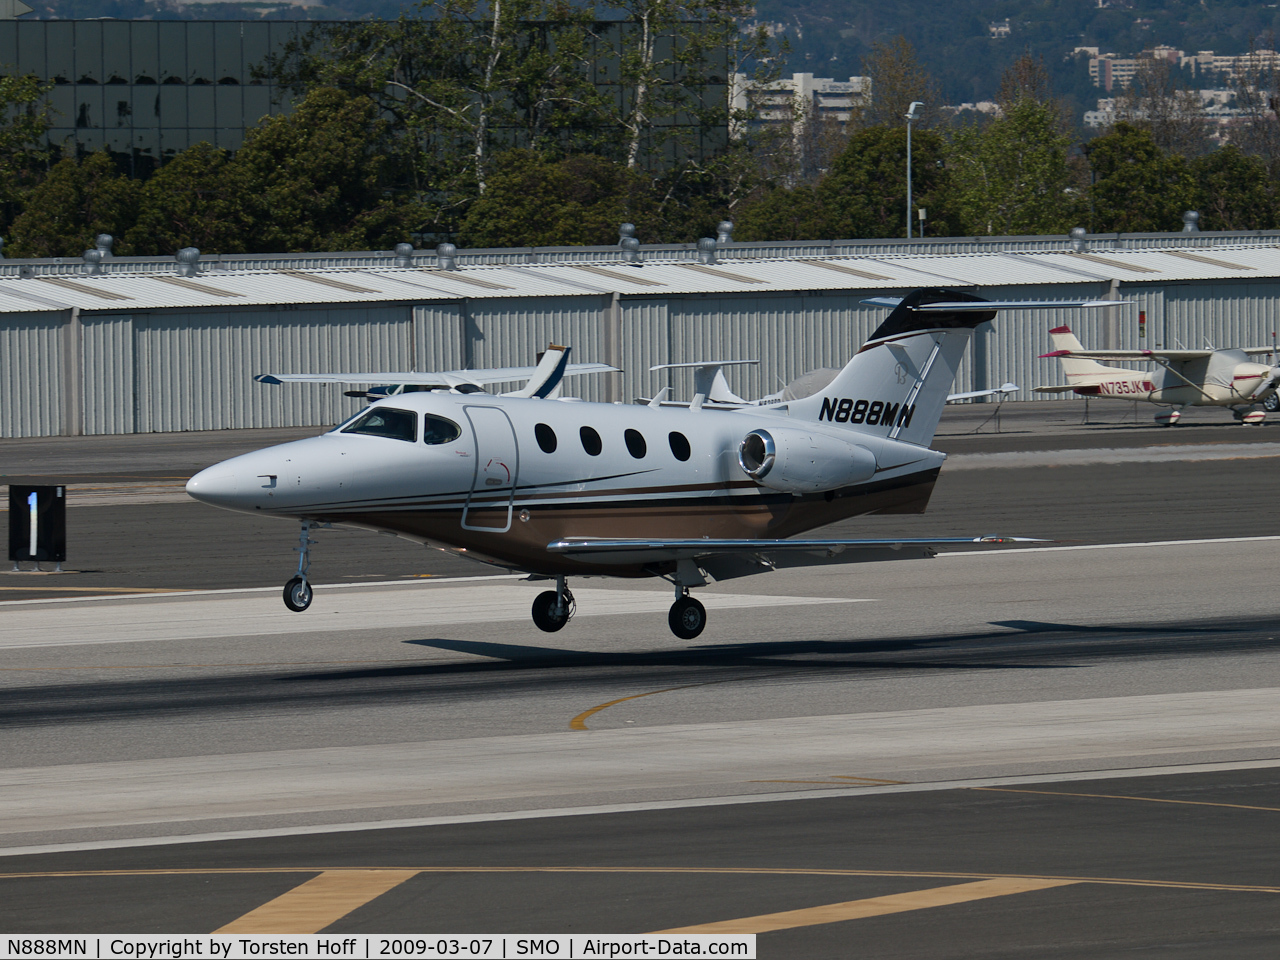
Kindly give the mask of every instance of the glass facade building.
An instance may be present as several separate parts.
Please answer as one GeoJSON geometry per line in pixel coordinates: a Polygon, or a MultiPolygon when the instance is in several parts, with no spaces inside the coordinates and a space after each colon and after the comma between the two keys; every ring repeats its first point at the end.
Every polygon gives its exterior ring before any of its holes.
{"type": "Polygon", "coordinates": [[[55,113],[48,140],[68,153],[84,153],[106,148],[134,175],[146,175],[158,164],[202,140],[232,151],[242,145],[246,132],[265,116],[282,112],[280,90],[267,80],[254,79],[252,68],[316,23],[304,21],[58,21],[0,20],[0,71],[6,74],[32,74],[53,85],[48,99],[55,113]]]}
{"type": "MultiPolygon", "coordinates": [[[[108,149],[130,176],[146,177],[161,163],[201,141],[232,151],[240,148],[247,133],[265,116],[288,112],[286,91],[271,80],[254,78],[254,70],[290,41],[327,22],[268,20],[244,21],[0,20],[0,74],[33,75],[52,86],[48,98],[55,115],[47,141],[69,155],[108,149]]],[[[642,165],[657,170],[691,157],[706,158],[723,149],[728,140],[727,122],[706,128],[689,109],[656,119],[660,143],[645,143],[642,165]]],[[[597,23],[591,80],[624,113],[632,92],[620,82],[618,52],[623,46],[622,32],[636,29],[632,23],[597,23]]],[[[701,93],[703,105],[727,102],[728,66],[701,93]]],[[[526,133],[521,129],[504,130],[505,146],[528,146],[526,133]]],[[[657,38],[659,61],[673,57],[668,38],[657,38]]]]}

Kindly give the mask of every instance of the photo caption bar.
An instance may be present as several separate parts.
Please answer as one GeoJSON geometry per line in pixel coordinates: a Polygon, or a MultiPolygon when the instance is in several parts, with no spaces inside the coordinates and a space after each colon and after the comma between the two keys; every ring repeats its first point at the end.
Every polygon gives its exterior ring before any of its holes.
{"type": "Polygon", "coordinates": [[[756,934],[720,935],[705,934],[575,935],[536,934],[514,935],[439,934],[418,936],[402,935],[249,935],[227,934],[183,935],[115,935],[5,935],[0,941],[0,960],[34,957],[73,960],[256,960],[263,958],[294,957],[323,960],[378,960],[382,958],[472,958],[546,960],[615,960],[622,958],[711,957],[756,960],[756,934]]]}

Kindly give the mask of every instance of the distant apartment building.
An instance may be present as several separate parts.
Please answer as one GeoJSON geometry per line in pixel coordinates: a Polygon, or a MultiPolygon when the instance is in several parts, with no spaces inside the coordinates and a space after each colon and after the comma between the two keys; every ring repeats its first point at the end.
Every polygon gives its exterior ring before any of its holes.
{"type": "MultiPolygon", "coordinates": [[[[1194,91],[1199,101],[1199,118],[1210,125],[1210,138],[1221,144],[1229,142],[1231,138],[1231,127],[1240,121],[1246,112],[1233,105],[1236,92],[1228,89],[1207,89],[1194,91]]],[[[1148,116],[1146,101],[1124,102],[1119,98],[1102,98],[1097,101],[1096,109],[1084,112],[1083,123],[1086,128],[1104,129],[1113,125],[1119,120],[1145,120],[1148,116]]]]}
{"type": "Polygon", "coordinates": [[[1127,88],[1146,62],[1165,61],[1187,70],[1194,78],[1214,73],[1220,80],[1229,81],[1240,75],[1249,76],[1264,72],[1280,72],[1280,53],[1273,50],[1257,50],[1241,55],[1216,55],[1213,50],[1198,51],[1194,56],[1169,46],[1156,46],[1131,58],[1124,58],[1112,53],[1102,53],[1098,47],[1075,47],[1073,55],[1087,55],[1090,78],[1095,86],[1111,92],[1118,88],[1127,88]]]}
{"type": "Polygon", "coordinates": [[[848,81],[837,81],[831,78],[816,78],[810,73],[795,73],[792,77],[761,84],[752,82],[745,74],[733,74],[731,107],[737,117],[735,132],[740,132],[743,124],[785,124],[796,120],[802,128],[815,119],[832,121],[842,126],[848,122],[857,108],[871,99],[871,77],[850,77],[848,81]]]}

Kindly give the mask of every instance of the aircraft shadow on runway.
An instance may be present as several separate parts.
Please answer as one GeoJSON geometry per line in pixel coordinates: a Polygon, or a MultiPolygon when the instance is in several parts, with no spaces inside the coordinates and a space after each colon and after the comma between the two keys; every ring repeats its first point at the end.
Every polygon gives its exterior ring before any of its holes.
{"type": "Polygon", "coordinates": [[[195,677],[83,681],[11,687],[0,696],[0,729],[51,723],[242,713],[248,709],[287,710],[478,698],[613,684],[636,687],[760,679],[772,676],[849,679],[861,674],[1089,669],[1116,660],[1273,652],[1280,647],[1272,619],[1147,626],[1078,625],[1016,620],[993,622],[994,630],[955,635],[873,639],[730,642],[677,649],[614,653],[589,650],[591,636],[578,640],[587,650],[425,637],[404,643],[467,654],[481,659],[445,662],[397,662],[358,667],[316,664],[300,669],[245,670],[195,677]]]}

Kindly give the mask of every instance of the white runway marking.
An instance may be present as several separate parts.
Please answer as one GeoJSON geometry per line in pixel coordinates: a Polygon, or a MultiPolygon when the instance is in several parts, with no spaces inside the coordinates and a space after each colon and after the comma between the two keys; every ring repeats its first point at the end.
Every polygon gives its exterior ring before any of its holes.
{"type": "Polygon", "coordinates": [[[1084,771],[1061,774],[986,778],[911,783],[877,786],[853,786],[797,792],[738,795],[549,808],[517,811],[296,826],[189,834],[41,844],[0,848],[0,857],[36,854],[169,845],[177,842],[196,843],[292,836],[306,836],[363,831],[619,813],[693,808],[883,794],[919,793],[991,787],[1077,783],[1136,777],[1156,777],[1189,774],[1280,768],[1280,758],[1265,760],[1084,771]]]}
{"type": "MultiPolygon", "coordinates": [[[[515,584],[505,580],[483,586],[480,594],[475,587],[414,584],[385,588],[317,590],[311,609],[298,615],[285,609],[275,591],[169,599],[163,595],[127,599],[119,605],[65,606],[55,614],[44,608],[7,609],[0,630],[0,648],[14,648],[314,633],[325,631],[414,628],[429,631],[443,625],[527,620],[533,600],[546,584],[515,584]]],[[[672,602],[671,591],[582,588],[574,590],[579,617],[666,613],[672,602]]],[[[709,610],[862,602],[854,599],[707,593],[699,597],[709,610]]]]}
{"type": "Polygon", "coordinates": [[[170,823],[173,840],[199,831],[201,821],[338,812],[348,822],[354,811],[367,810],[371,825],[380,821],[379,808],[509,801],[529,808],[562,806],[574,797],[626,790],[719,792],[761,781],[810,780],[845,770],[889,780],[936,782],[1022,776],[1039,783],[1056,778],[1034,770],[1128,768],[1193,762],[1205,754],[1233,750],[1274,757],[1280,745],[1280,688],[983,705],[609,730],[319,748],[9,769],[0,785],[0,835],[67,830],[109,830],[121,837],[170,823]]]}
{"type": "Polygon", "coordinates": [[[1250,543],[1272,541],[1280,541],[1280,536],[1256,536],[1250,537],[1214,538],[1194,540],[1153,541],[1143,542],[1113,543],[1021,548],[1014,550],[1001,550],[995,549],[963,551],[949,551],[937,554],[941,558],[952,558],[978,556],[993,556],[1013,552],[1023,553],[1030,552],[1040,553],[1049,552],[1108,550],[1139,548],[1179,547],[1218,544],[1250,543]]]}
{"type": "Polygon", "coordinates": [[[1256,443],[1186,444],[1139,448],[1110,448],[963,454],[949,456],[944,466],[944,471],[1052,466],[1072,466],[1135,463],[1192,462],[1242,459],[1256,459],[1280,457],[1280,443],[1256,443]]]}

